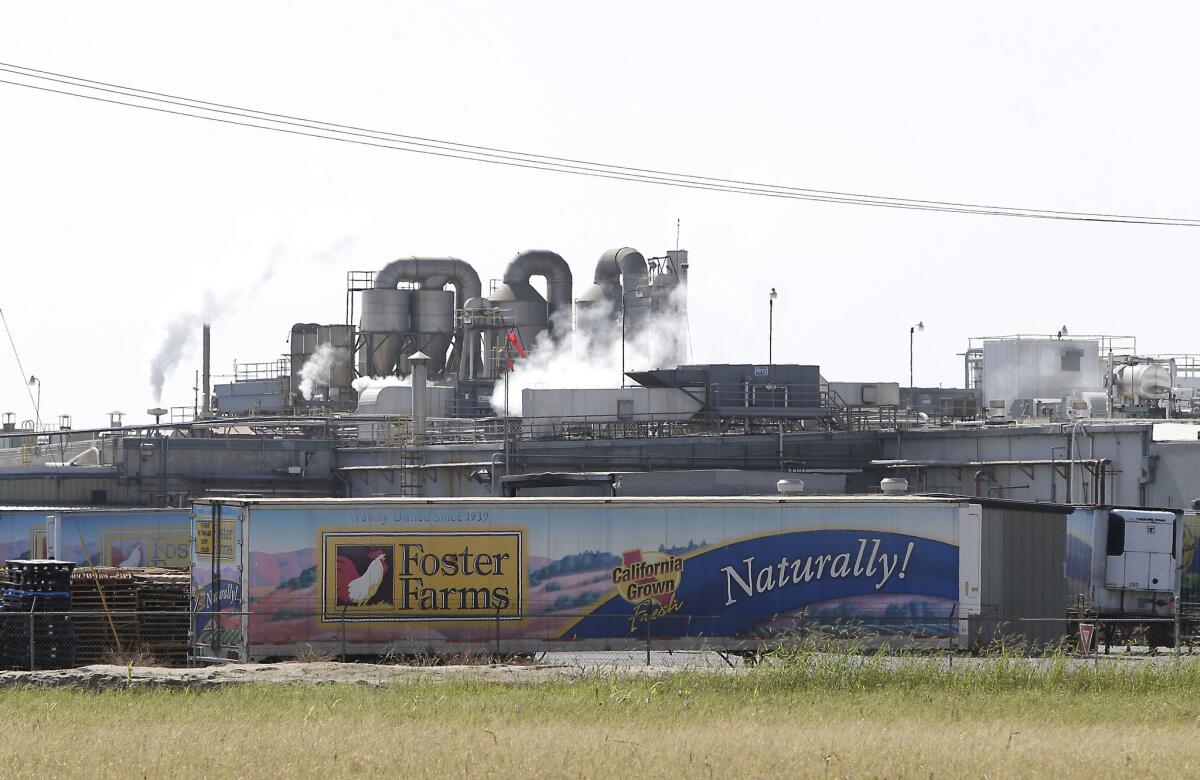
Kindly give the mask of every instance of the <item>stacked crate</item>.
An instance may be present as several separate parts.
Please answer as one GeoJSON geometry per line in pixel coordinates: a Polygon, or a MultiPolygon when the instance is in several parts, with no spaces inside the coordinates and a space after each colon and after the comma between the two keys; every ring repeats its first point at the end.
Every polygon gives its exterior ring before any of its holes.
{"type": "Polygon", "coordinates": [[[116,656],[134,648],[138,640],[138,600],[137,583],[132,570],[109,567],[90,567],[75,569],[70,584],[77,639],[77,663],[81,665],[104,663],[114,660],[116,656]]]}
{"type": "Polygon", "coordinates": [[[188,642],[190,626],[190,576],[176,571],[144,569],[136,575],[138,583],[139,635],[141,648],[160,665],[177,666],[186,665],[188,658],[188,642]]]}
{"type": "Polygon", "coordinates": [[[173,570],[149,568],[82,567],[74,571],[71,584],[78,637],[77,659],[80,665],[111,662],[168,665],[186,665],[190,624],[190,576],[173,570]]]}
{"type": "Polygon", "coordinates": [[[73,622],[70,583],[74,564],[66,561],[38,560],[7,560],[0,591],[0,664],[9,669],[49,669],[70,667],[76,664],[76,639],[73,622]]]}

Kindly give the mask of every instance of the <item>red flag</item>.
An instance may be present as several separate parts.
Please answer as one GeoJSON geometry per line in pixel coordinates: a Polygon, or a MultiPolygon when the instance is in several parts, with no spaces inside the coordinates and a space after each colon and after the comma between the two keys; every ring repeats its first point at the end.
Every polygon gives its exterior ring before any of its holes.
{"type": "Polygon", "coordinates": [[[526,358],[526,353],[519,340],[515,331],[510,331],[507,335],[508,340],[516,350],[518,354],[522,359],[526,358]]]}

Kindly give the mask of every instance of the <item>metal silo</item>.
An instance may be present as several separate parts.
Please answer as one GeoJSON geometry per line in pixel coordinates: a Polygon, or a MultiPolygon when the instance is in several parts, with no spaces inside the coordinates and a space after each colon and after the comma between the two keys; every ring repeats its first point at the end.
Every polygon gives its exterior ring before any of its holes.
{"type": "MultiPolygon", "coordinates": [[[[416,335],[417,349],[429,356],[428,367],[431,375],[441,375],[446,367],[447,355],[455,329],[454,315],[455,307],[455,293],[438,289],[421,289],[413,292],[412,321],[412,331],[416,335]]],[[[401,374],[409,374],[409,362],[406,356],[398,361],[401,374]]]]}
{"type": "Polygon", "coordinates": [[[457,258],[411,258],[393,260],[377,273],[374,283],[375,291],[393,291],[402,282],[420,283],[420,289],[399,291],[407,294],[409,319],[404,332],[405,338],[387,346],[384,358],[393,358],[397,373],[409,374],[408,354],[416,349],[430,355],[429,369],[433,377],[444,373],[448,359],[447,351],[453,338],[457,335],[456,343],[463,344],[463,334],[455,330],[454,313],[457,299],[459,307],[467,300],[480,297],[482,293],[479,277],[471,265],[457,258]],[[454,285],[455,293],[440,289],[447,284],[454,285]]]}
{"type": "Polygon", "coordinates": [[[359,374],[366,376],[388,376],[394,372],[408,334],[412,329],[412,291],[392,288],[376,288],[363,291],[362,297],[362,313],[360,321],[360,329],[365,342],[359,353],[359,374]]]}

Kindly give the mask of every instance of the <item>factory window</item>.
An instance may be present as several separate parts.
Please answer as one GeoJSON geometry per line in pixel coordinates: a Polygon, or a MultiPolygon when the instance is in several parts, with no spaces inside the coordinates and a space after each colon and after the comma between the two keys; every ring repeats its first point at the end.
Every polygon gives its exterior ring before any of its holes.
{"type": "Polygon", "coordinates": [[[1081,369],[1081,362],[1083,354],[1083,350],[1073,349],[1066,349],[1062,351],[1061,360],[1061,371],[1079,372],[1081,369]]]}

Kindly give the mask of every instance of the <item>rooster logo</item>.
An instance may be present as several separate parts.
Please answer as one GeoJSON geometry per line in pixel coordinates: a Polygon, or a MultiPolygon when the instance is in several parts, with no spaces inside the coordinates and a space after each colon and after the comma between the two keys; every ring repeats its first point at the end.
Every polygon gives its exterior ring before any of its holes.
{"type": "Polygon", "coordinates": [[[361,606],[387,601],[391,590],[387,575],[389,568],[387,550],[375,548],[369,550],[360,546],[344,546],[338,549],[336,561],[337,601],[338,605],[361,606]]]}
{"type": "Polygon", "coordinates": [[[135,568],[143,565],[143,552],[141,544],[136,544],[127,556],[123,555],[117,548],[114,548],[116,554],[112,556],[114,560],[121,561],[116,565],[120,568],[135,568]]]}

